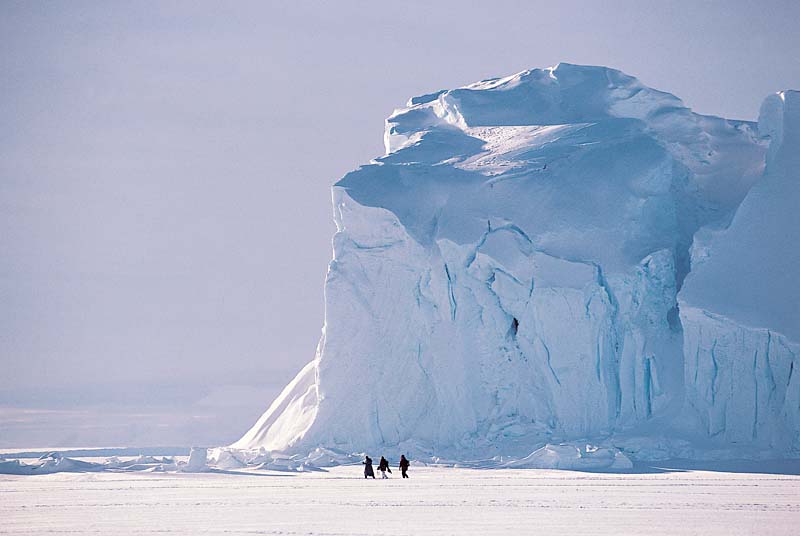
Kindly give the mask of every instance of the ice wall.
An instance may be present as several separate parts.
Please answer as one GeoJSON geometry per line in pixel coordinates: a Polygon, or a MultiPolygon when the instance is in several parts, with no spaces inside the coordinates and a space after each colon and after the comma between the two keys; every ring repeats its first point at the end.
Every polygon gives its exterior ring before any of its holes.
{"type": "MultiPolygon", "coordinates": [[[[723,441],[740,441],[749,421],[770,434],[777,449],[788,446],[796,384],[771,390],[771,382],[790,381],[794,348],[786,337],[752,340],[763,351],[756,363],[772,363],[771,374],[750,382],[759,393],[747,400],[735,398],[742,383],[742,359],[752,364],[754,354],[740,355],[727,321],[716,319],[712,330],[702,316],[678,307],[678,295],[698,256],[692,244],[699,229],[726,227],[753,184],[762,178],[767,143],[751,123],[695,115],[674,96],[647,88],[630,76],[608,68],[562,64],[412,99],[386,121],[386,155],[347,175],[332,188],[337,233],[325,287],[326,320],[317,355],[234,448],[303,452],[321,446],[352,452],[387,446],[464,458],[492,454],[526,455],[546,443],[640,433],[680,434],[723,441]],[[761,412],[755,417],[744,416],[737,405],[761,412]]],[[[765,115],[781,116],[770,107],[765,115]]]]}
{"type": "Polygon", "coordinates": [[[787,91],[767,97],[762,107],[758,124],[759,134],[770,142],[764,177],[751,190],[740,206],[728,229],[698,233],[692,256],[692,270],[680,295],[686,359],[687,412],[698,418],[704,430],[711,436],[719,435],[731,442],[800,449],[800,379],[794,370],[800,365],[800,282],[797,277],[800,261],[800,91],[787,91]]]}

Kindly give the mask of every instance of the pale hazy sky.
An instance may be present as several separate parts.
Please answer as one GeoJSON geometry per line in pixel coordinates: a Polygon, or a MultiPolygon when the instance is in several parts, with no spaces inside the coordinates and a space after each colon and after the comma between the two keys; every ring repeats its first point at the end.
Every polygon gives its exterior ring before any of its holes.
{"type": "Polygon", "coordinates": [[[382,153],[383,119],[411,96],[560,62],[609,65],[680,97],[697,112],[755,120],[761,101],[771,91],[800,87],[800,1],[589,2],[7,2],[0,5],[0,447],[122,443],[177,444],[230,442],[266,408],[278,389],[313,357],[323,318],[323,284],[333,231],[329,187],[346,172],[382,153]]]}

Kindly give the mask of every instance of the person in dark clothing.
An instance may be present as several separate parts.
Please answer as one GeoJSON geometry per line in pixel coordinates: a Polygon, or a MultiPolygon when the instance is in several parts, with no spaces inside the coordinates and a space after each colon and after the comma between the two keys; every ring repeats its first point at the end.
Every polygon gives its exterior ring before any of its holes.
{"type": "Polygon", "coordinates": [[[408,470],[410,464],[407,458],[403,455],[401,455],[401,457],[399,465],[400,471],[401,469],[402,478],[409,478],[407,474],[407,470],[408,470]]]}
{"type": "Polygon", "coordinates": [[[374,480],[375,476],[372,465],[372,460],[369,456],[365,456],[365,461],[361,464],[365,465],[364,474],[365,478],[372,477],[374,480]]]}
{"type": "Polygon", "coordinates": [[[382,474],[382,479],[384,479],[389,478],[385,475],[387,470],[390,474],[391,473],[391,469],[390,469],[388,460],[387,460],[382,456],[380,461],[379,464],[378,469],[382,474]]]}

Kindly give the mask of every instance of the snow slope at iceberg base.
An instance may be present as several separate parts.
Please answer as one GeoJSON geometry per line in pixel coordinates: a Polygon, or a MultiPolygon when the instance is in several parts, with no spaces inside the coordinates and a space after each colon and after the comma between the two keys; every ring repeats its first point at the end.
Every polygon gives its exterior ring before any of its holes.
{"type": "MultiPolygon", "coordinates": [[[[344,177],[332,190],[337,231],[325,289],[325,324],[317,355],[247,434],[229,449],[240,457],[299,460],[320,447],[341,454],[369,452],[406,453],[418,459],[459,461],[509,459],[568,467],[570,459],[604,458],[586,444],[616,453],[617,446],[639,457],[734,452],[732,435],[720,434],[687,404],[711,388],[718,402],[714,373],[686,376],[696,357],[688,353],[694,328],[678,305],[678,293],[694,265],[692,244],[699,229],[726,226],[749,190],[763,175],[766,147],[753,124],[696,115],[673,96],[644,87],[636,79],[610,69],[562,64],[414,99],[387,119],[386,155],[344,177]],[[539,450],[548,444],[562,446],[545,452],[539,450]]],[[[776,434],[773,442],[749,441],[784,455],[793,443],[786,434],[776,434]]],[[[778,414],[762,412],[765,429],[797,428],[778,414]]],[[[775,355],[784,371],[793,365],[775,355]]],[[[730,362],[753,358],[737,354],[730,362]]],[[[784,404],[770,398],[770,408],[784,404]]]]}
{"type": "Polygon", "coordinates": [[[503,466],[509,468],[524,468],[584,470],[614,470],[618,471],[633,468],[633,464],[628,457],[618,450],[614,449],[585,446],[583,448],[570,445],[552,445],[548,444],[523,459],[506,462],[503,466]]]}

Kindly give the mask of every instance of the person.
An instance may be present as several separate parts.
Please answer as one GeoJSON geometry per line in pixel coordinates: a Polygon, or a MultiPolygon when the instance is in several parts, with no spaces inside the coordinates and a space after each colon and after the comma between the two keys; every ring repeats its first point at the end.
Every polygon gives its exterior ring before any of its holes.
{"type": "Polygon", "coordinates": [[[372,460],[369,456],[365,456],[365,461],[361,464],[365,465],[364,474],[365,478],[372,477],[374,480],[375,476],[372,465],[372,460]]]}
{"type": "Polygon", "coordinates": [[[391,473],[391,469],[390,469],[388,460],[387,460],[382,456],[380,461],[379,463],[378,470],[381,471],[382,475],[382,479],[384,479],[389,478],[385,475],[387,470],[390,474],[391,473]]]}
{"type": "Polygon", "coordinates": [[[407,458],[403,455],[401,455],[401,457],[399,465],[400,471],[401,469],[402,478],[409,478],[407,474],[407,470],[408,470],[410,464],[407,458]]]}

